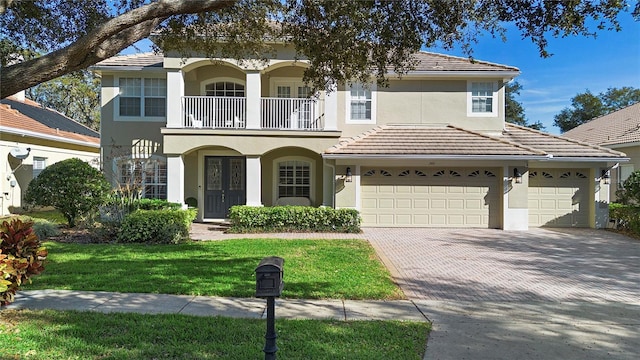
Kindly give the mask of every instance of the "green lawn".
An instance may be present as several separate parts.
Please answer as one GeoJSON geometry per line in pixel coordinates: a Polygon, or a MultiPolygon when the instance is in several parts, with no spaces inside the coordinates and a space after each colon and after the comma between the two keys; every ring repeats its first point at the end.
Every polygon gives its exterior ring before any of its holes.
{"type": "MultiPolygon", "coordinates": [[[[3,310],[0,319],[0,359],[102,359],[146,360],[151,359],[234,359],[243,360],[264,358],[263,350],[266,320],[224,318],[220,317],[194,317],[182,315],[105,314],[93,312],[58,311],[45,310],[37,311],[24,310],[17,311],[3,310]]],[[[278,352],[277,357],[281,359],[387,359],[417,360],[422,359],[430,327],[428,323],[385,321],[355,321],[351,322],[307,320],[289,320],[277,319],[276,323],[278,352]]]]}
{"type": "Polygon", "coordinates": [[[279,256],[285,259],[283,298],[401,299],[404,295],[392,281],[388,272],[376,257],[375,252],[365,240],[293,240],[271,239],[236,239],[232,240],[205,242],[191,242],[177,245],[105,244],[73,244],[53,242],[44,243],[49,253],[43,274],[34,278],[32,284],[23,286],[23,290],[46,289],[65,289],[95,291],[133,292],[244,297],[252,297],[255,293],[255,269],[261,259],[267,256],[279,256]]]}

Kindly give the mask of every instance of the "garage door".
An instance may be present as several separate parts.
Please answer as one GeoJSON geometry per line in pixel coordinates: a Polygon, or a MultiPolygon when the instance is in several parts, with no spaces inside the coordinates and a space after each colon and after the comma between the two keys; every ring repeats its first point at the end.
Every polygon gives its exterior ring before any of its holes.
{"type": "Polygon", "coordinates": [[[589,227],[589,195],[588,191],[589,184],[588,169],[570,170],[546,169],[529,169],[529,226],[567,227],[589,227]]]}
{"type": "Polygon", "coordinates": [[[457,169],[451,168],[435,169],[413,168],[363,168],[361,180],[361,213],[364,226],[392,227],[396,226],[419,227],[499,227],[498,188],[499,180],[497,171],[493,169],[457,169]]]}

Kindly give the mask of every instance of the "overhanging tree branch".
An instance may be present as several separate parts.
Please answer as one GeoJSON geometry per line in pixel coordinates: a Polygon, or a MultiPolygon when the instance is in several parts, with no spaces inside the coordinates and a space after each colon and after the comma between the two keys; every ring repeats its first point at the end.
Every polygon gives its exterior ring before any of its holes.
{"type": "Polygon", "coordinates": [[[183,0],[179,1],[161,0],[160,1],[137,8],[109,20],[68,46],[40,57],[3,68],[0,75],[0,98],[4,98],[27,88],[77,70],[83,69],[94,64],[117,54],[122,50],[137,41],[147,37],[165,19],[173,15],[190,14],[221,9],[232,5],[235,0],[183,0]]]}

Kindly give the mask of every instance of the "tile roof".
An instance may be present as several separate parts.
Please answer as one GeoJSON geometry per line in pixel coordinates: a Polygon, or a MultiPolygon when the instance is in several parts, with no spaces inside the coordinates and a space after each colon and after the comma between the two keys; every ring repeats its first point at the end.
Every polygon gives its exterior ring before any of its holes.
{"type": "Polygon", "coordinates": [[[599,145],[615,145],[640,142],[640,103],[635,104],[595,119],[579,126],[564,133],[563,136],[574,139],[599,145]]]}
{"type": "MultiPolygon", "coordinates": [[[[421,51],[412,56],[417,62],[414,72],[452,72],[457,71],[490,72],[500,71],[515,72],[519,72],[518,68],[510,66],[498,64],[467,58],[458,57],[442,54],[421,51]]],[[[94,67],[120,67],[124,66],[139,67],[163,67],[163,55],[154,53],[141,53],[139,54],[115,56],[97,63],[94,67]]]]}
{"type": "Polygon", "coordinates": [[[163,67],[163,55],[161,54],[151,53],[142,53],[127,55],[120,55],[109,58],[99,62],[94,65],[94,67],[107,67],[111,66],[118,67],[126,66],[139,67],[163,67]]]}
{"type": "Polygon", "coordinates": [[[442,54],[422,51],[417,53],[413,56],[418,62],[414,71],[441,71],[445,72],[450,71],[502,71],[519,72],[520,70],[516,67],[498,64],[467,58],[458,57],[442,54]]]}
{"type": "Polygon", "coordinates": [[[530,159],[551,159],[555,157],[604,158],[624,158],[624,154],[616,151],[544,133],[527,128],[508,124],[501,136],[489,135],[448,125],[439,127],[429,126],[414,126],[388,125],[380,126],[357,137],[342,140],[339,144],[326,150],[324,156],[328,158],[337,157],[386,157],[390,156],[423,157],[449,157],[530,159]]]}
{"type": "Polygon", "coordinates": [[[100,142],[100,138],[99,133],[53,110],[41,107],[39,104],[30,100],[20,101],[9,98],[0,100],[0,127],[7,128],[19,131],[26,131],[48,137],[51,136],[57,137],[64,141],[84,142],[91,146],[98,146],[100,142]]]}

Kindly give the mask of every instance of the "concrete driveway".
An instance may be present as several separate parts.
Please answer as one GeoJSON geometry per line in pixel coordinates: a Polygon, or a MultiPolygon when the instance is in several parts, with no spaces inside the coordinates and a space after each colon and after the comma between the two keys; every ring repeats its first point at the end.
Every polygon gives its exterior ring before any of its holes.
{"type": "Polygon", "coordinates": [[[580,229],[533,229],[524,233],[487,229],[389,229],[367,228],[365,234],[407,295],[435,325],[427,345],[426,359],[636,359],[640,357],[640,241],[602,230],[580,229]]]}

